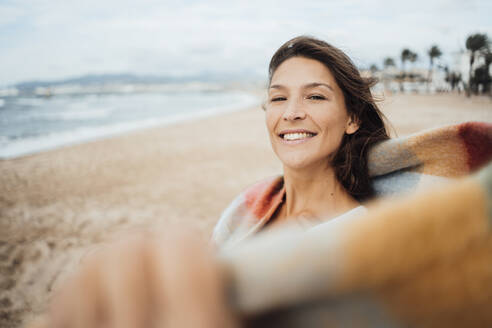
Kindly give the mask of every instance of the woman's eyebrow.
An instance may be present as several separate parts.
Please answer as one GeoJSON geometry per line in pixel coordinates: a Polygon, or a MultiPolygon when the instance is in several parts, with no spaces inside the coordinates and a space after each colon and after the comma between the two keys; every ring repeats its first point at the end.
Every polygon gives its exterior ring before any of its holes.
{"type": "Polygon", "coordinates": [[[276,84],[274,85],[272,85],[268,88],[271,89],[286,89],[286,87],[282,85],[276,84]]]}
{"type": "MultiPolygon", "coordinates": [[[[314,82],[303,85],[304,90],[305,89],[314,88],[319,86],[323,86],[334,92],[334,89],[329,84],[321,82],[314,82]]],[[[269,89],[286,89],[286,87],[282,85],[276,84],[269,86],[269,89]]]]}
{"type": "Polygon", "coordinates": [[[318,87],[319,86],[323,86],[329,89],[333,92],[334,92],[333,86],[332,88],[329,84],[328,84],[320,82],[312,82],[314,83],[309,83],[304,85],[303,88],[307,89],[312,88],[318,87]]]}

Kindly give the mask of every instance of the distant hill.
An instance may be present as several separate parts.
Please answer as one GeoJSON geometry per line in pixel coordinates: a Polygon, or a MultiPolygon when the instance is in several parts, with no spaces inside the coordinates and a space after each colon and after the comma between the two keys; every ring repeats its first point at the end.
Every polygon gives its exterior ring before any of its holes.
{"type": "Polygon", "coordinates": [[[203,82],[217,82],[240,81],[246,82],[258,80],[262,78],[249,73],[251,72],[235,73],[202,72],[198,74],[186,76],[170,76],[138,75],[129,73],[115,74],[90,74],[82,76],[59,80],[43,81],[28,81],[19,83],[13,86],[23,93],[33,92],[36,87],[51,87],[65,85],[79,85],[84,86],[110,84],[154,84],[177,83],[194,82],[192,81],[203,82]]]}

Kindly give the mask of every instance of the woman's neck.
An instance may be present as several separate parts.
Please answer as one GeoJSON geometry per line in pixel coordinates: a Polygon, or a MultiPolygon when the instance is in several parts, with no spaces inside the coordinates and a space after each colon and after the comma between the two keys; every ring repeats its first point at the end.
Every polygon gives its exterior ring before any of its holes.
{"type": "Polygon", "coordinates": [[[333,167],[325,167],[309,168],[301,170],[284,167],[284,183],[286,191],[286,201],[284,205],[283,214],[284,218],[302,217],[313,218],[319,217],[328,218],[336,216],[360,205],[343,187],[341,183],[337,180],[333,167]]]}

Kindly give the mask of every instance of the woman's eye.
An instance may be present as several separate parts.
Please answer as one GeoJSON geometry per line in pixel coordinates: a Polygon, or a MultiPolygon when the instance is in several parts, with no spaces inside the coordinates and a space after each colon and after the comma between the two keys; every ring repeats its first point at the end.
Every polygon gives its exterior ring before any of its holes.
{"type": "Polygon", "coordinates": [[[270,100],[273,102],[275,102],[287,100],[286,99],[285,97],[275,97],[270,100]]]}
{"type": "Polygon", "coordinates": [[[312,95],[308,97],[308,99],[315,100],[325,100],[326,98],[324,96],[320,95],[312,95]]]}

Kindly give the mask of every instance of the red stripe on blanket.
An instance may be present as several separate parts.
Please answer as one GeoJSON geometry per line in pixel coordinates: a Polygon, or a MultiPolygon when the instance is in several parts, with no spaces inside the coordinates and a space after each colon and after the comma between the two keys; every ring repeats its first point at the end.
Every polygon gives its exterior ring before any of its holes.
{"type": "Polygon", "coordinates": [[[483,122],[467,122],[459,125],[459,129],[458,133],[463,140],[467,151],[467,163],[471,171],[475,170],[488,162],[492,159],[492,124],[483,122]]]}
{"type": "Polygon", "coordinates": [[[264,181],[262,181],[254,185],[245,191],[245,202],[247,207],[254,215],[257,219],[261,219],[268,213],[272,206],[277,206],[278,204],[279,191],[283,188],[283,177],[276,177],[274,178],[270,178],[264,181]]]}

